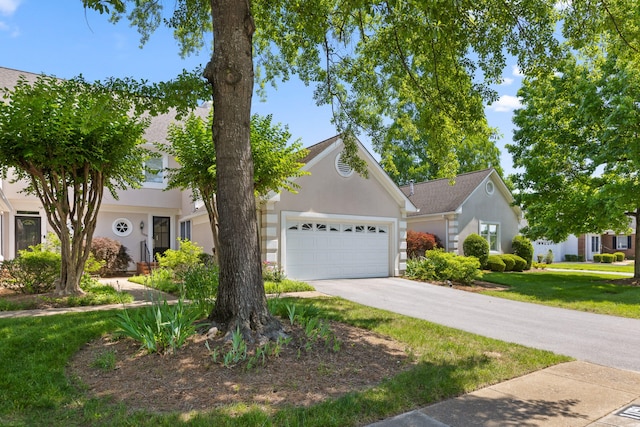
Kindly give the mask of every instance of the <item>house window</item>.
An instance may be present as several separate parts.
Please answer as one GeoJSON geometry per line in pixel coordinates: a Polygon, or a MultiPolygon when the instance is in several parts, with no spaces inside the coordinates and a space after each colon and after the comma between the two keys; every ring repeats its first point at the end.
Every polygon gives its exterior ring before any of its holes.
{"type": "Polygon", "coordinates": [[[133,230],[133,226],[131,221],[125,218],[118,218],[113,222],[112,226],[112,230],[115,235],[121,237],[125,237],[131,234],[133,230]]]}
{"type": "Polygon", "coordinates": [[[168,160],[166,156],[161,157],[154,157],[147,159],[144,163],[144,187],[151,188],[164,188],[165,182],[164,178],[165,176],[164,170],[168,167],[168,160]]]}
{"type": "Polygon", "coordinates": [[[499,224],[495,223],[480,223],[480,235],[487,240],[489,244],[489,248],[491,252],[500,252],[499,228],[499,224]]]}
{"type": "Polygon", "coordinates": [[[591,236],[591,252],[595,253],[599,253],[600,249],[600,236],[591,236]]]}
{"type": "Polygon", "coordinates": [[[180,238],[182,239],[186,239],[191,240],[191,222],[192,221],[188,220],[180,223],[180,238]]]}
{"type": "Polygon", "coordinates": [[[620,250],[624,250],[631,249],[631,236],[621,235],[616,237],[616,249],[620,250]]]}

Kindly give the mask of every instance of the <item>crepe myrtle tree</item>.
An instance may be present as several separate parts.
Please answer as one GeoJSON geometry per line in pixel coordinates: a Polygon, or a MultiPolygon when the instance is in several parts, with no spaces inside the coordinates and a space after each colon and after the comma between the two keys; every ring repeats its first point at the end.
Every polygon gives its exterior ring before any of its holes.
{"type": "Polygon", "coordinates": [[[129,114],[134,102],[123,93],[118,94],[99,83],[88,83],[79,77],[67,81],[40,75],[32,85],[21,77],[13,89],[3,89],[4,102],[0,102],[0,162],[5,179],[10,173],[16,182],[25,182],[24,192],[37,196],[43,206],[49,224],[60,240],[62,262],[59,281],[55,291],[59,296],[83,293],[79,285],[90,250],[90,246],[105,187],[117,198],[116,190],[136,186],[142,178],[142,165],[146,151],[140,146],[148,122],[129,114]]]}
{"type": "MultiPolygon", "coordinates": [[[[168,130],[167,143],[156,144],[159,149],[174,156],[180,167],[168,169],[168,188],[190,189],[194,200],[201,200],[206,208],[215,248],[220,246],[218,231],[219,218],[216,194],[217,188],[216,155],[212,137],[212,126],[213,114],[212,110],[207,120],[191,113],[184,122],[170,125],[168,130]]],[[[262,116],[255,114],[251,116],[251,149],[254,162],[254,192],[256,197],[263,197],[272,192],[288,191],[296,192],[299,187],[294,181],[297,177],[308,174],[300,168],[304,165],[299,162],[306,156],[307,150],[303,149],[300,140],[290,142],[291,135],[286,126],[272,123],[272,115],[262,116]]],[[[217,261],[217,251],[214,255],[217,261]]]]}
{"type": "MultiPolygon", "coordinates": [[[[501,82],[506,62],[505,52],[516,56],[521,69],[532,70],[542,67],[555,56],[556,2],[551,0],[508,2],[503,0],[440,2],[417,0],[398,2],[315,0],[178,0],[172,3],[174,13],[165,13],[161,1],[115,0],[81,0],[84,6],[110,15],[114,21],[124,17],[138,28],[143,44],[161,24],[172,29],[185,55],[210,47],[213,54],[203,73],[210,84],[214,108],[213,137],[216,152],[217,194],[219,214],[219,240],[220,283],[217,303],[211,317],[230,330],[240,329],[247,339],[277,338],[282,332],[282,326],[268,313],[262,280],[257,226],[250,128],[251,104],[256,79],[261,85],[297,74],[304,83],[315,85],[316,102],[332,106],[338,131],[350,136],[364,130],[371,136],[375,150],[381,151],[389,125],[398,124],[405,135],[424,142],[431,159],[444,167],[442,174],[452,177],[457,171],[453,139],[459,137],[446,132],[452,126],[471,130],[484,116],[483,102],[498,98],[489,85],[501,82]],[[260,73],[254,75],[254,60],[260,73]]],[[[366,173],[365,161],[357,158],[354,140],[345,137],[346,158],[359,173],[366,173]]]]}

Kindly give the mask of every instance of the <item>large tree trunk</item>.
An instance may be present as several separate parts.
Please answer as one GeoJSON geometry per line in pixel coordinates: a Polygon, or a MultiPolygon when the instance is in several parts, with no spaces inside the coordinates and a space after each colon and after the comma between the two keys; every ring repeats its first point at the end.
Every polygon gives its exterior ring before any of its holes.
{"type": "Polygon", "coordinates": [[[212,59],[205,69],[205,76],[213,86],[214,119],[213,124],[213,138],[216,150],[218,190],[217,203],[219,218],[219,242],[218,255],[220,270],[218,297],[210,318],[230,332],[239,328],[247,340],[276,339],[282,332],[282,326],[268,311],[262,276],[257,227],[256,208],[253,186],[253,162],[251,154],[250,131],[251,100],[253,92],[253,73],[252,40],[254,24],[251,12],[250,0],[212,0],[214,47],[212,59]]]}

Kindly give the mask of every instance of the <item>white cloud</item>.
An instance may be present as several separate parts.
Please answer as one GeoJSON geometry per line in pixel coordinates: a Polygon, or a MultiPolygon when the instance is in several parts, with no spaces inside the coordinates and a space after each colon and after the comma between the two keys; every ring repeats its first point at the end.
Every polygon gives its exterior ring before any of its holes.
{"type": "Polygon", "coordinates": [[[22,0],[0,0],[0,14],[7,16],[12,15],[18,7],[20,4],[22,0]]]}
{"type": "Polygon", "coordinates": [[[498,100],[489,106],[490,109],[497,112],[509,112],[513,110],[521,107],[522,105],[518,97],[513,96],[509,95],[502,95],[498,100]]]}
{"type": "Polygon", "coordinates": [[[512,72],[513,76],[522,77],[524,76],[524,74],[521,70],[517,65],[513,65],[512,68],[512,72]]]}
{"type": "Polygon", "coordinates": [[[514,79],[512,78],[504,77],[501,83],[501,85],[506,86],[511,85],[514,81],[514,79]]]}

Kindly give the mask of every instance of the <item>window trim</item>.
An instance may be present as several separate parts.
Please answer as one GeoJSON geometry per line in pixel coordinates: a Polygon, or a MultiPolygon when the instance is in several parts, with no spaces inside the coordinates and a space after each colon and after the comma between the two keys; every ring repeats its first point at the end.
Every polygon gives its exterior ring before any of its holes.
{"type": "Polygon", "coordinates": [[[133,231],[133,224],[129,219],[125,218],[121,217],[123,218],[118,218],[113,221],[112,226],[112,231],[116,236],[121,237],[126,237],[130,235],[133,231]],[[124,224],[128,227],[126,231],[121,231],[118,226],[120,224],[124,224]]]}
{"type": "Polygon", "coordinates": [[[147,181],[147,173],[146,168],[147,162],[143,162],[143,174],[144,178],[142,184],[142,188],[146,188],[165,189],[168,181],[166,171],[168,167],[168,157],[165,153],[160,157],[154,157],[154,159],[161,160],[162,164],[162,171],[160,172],[162,176],[162,182],[157,182],[147,181]]]}
{"type": "Polygon", "coordinates": [[[479,221],[478,230],[478,234],[482,237],[488,242],[489,246],[490,253],[501,253],[501,226],[500,222],[492,221],[479,221]],[[488,227],[486,238],[482,231],[483,225],[489,226],[494,225],[496,226],[496,248],[494,249],[491,248],[490,232],[488,227]]]}

